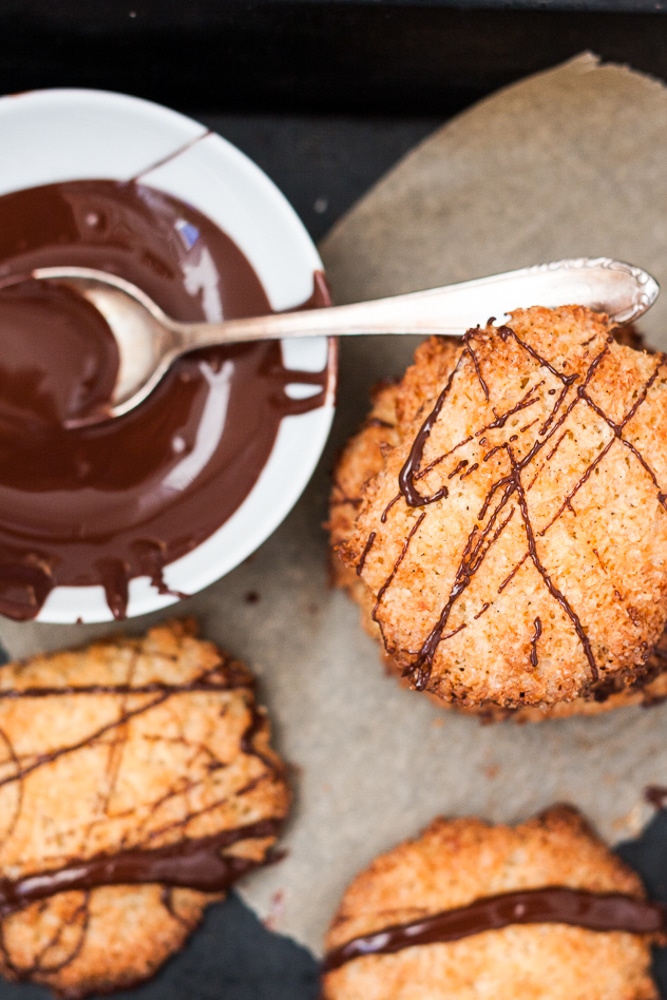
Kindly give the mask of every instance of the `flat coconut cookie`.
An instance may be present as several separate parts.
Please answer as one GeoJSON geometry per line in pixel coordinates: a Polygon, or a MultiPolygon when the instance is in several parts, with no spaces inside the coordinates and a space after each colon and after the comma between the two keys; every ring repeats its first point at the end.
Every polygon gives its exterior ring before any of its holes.
{"type": "Polygon", "coordinates": [[[602,844],[575,810],[558,806],[517,827],[492,826],[476,819],[436,820],[416,839],[402,844],[378,858],[350,884],[328,933],[322,980],[324,1000],[656,1000],[660,996],[650,975],[651,943],[664,939],[665,909],[647,901],[639,878],[602,844]]]}
{"type": "Polygon", "coordinates": [[[183,943],[210,902],[221,898],[235,880],[267,860],[287,811],[289,798],[282,762],[269,746],[269,722],[255,702],[252,677],[246,667],[195,636],[192,624],[176,622],[154,628],[141,638],[109,639],[79,651],[40,656],[0,669],[0,972],[10,980],[38,982],[71,999],[126,986],[148,977],[183,943]]]}
{"type": "Polygon", "coordinates": [[[331,522],[337,552],[352,573],[340,577],[375,623],[390,659],[413,686],[467,708],[545,708],[622,690],[657,670],[648,660],[661,637],[667,617],[667,455],[667,371],[663,356],[639,352],[613,341],[608,317],[577,307],[516,311],[508,325],[470,331],[454,352],[449,342],[432,340],[418,352],[415,364],[385,403],[395,415],[395,425],[373,452],[382,468],[370,474],[355,506],[345,506],[346,476],[359,479],[358,442],[347,450],[337,476],[331,522]]]}
{"type": "MultiPolygon", "coordinates": [[[[400,382],[380,384],[373,392],[371,409],[361,428],[348,442],[338,458],[334,472],[330,503],[329,531],[332,550],[332,579],[334,584],[345,589],[360,607],[362,625],[381,644],[381,632],[373,616],[375,598],[354,567],[346,566],[338,556],[338,551],[354,531],[356,518],[363,505],[363,496],[366,486],[383,468],[385,454],[400,443],[402,422],[399,416],[399,407],[405,399],[412,405],[411,415],[413,419],[429,392],[432,399],[437,393],[437,380],[444,383],[455,364],[460,341],[433,337],[423,342],[416,350],[415,361],[400,382]]],[[[549,707],[500,708],[491,701],[466,707],[465,712],[476,714],[490,722],[505,719],[536,722],[553,717],[563,718],[574,715],[595,715],[631,705],[649,706],[663,702],[667,697],[667,633],[663,632],[660,640],[647,659],[645,671],[630,684],[627,677],[618,676],[571,702],[561,702],[549,707]]],[[[640,349],[643,343],[634,331],[623,328],[613,332],[619,341],[640,349]]],[[[384,650],[384,661],[390,671],[400,673],[400,669],[394,659],[384,650]]],[[[451,707],[451,703],[435,699],[441,707],[451,707]]]]}

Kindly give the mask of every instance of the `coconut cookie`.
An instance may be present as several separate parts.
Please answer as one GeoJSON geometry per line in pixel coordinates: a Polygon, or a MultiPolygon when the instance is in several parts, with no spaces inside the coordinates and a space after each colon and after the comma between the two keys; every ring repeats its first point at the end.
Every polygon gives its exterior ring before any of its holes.
{"type": "Polygon", "coordinates": [[[436,338],[422,346],[404,380],[386,394],[383,440],[366,452],[363,471],[364,432],[347,448],[338,467],[331,519],[333,542],[349,573],[338,580],[352,590],[380,634],[388,656],[411,685],[468,708],[546,708],[623,690],[649,673],[649,657],[664,631],[667,611],[667,370],[663,356],[636,351],[613,340],[608,317],[577,307],[516,311],[508,325],[471,330],[457,347],[436,338]]]}
{"type": "Polygon", "coordinates": [[[185,940],[210,902],[221,898],[235,880],[269,859],[290,801],[282,762],[270,747],[268,716],[255,702],[252,676],[245,666],[196,637],[191,623],[175,622],[153,628],[144,637],[103,640],[79,651],[39,656],[0,669],[0,970],[7,979],[36,981],[71,999],[126,986],[150,976],[185,940]]]}
{"type": "MultiPolygon", "coordinates": [[[[357,514],[363,503],[362,495],[367,483],[382,470],[385,453],[400,441],[400,429],[397,408],[401,391],[408,381],[419,387],[422,369],[438,371],[439,376],[447,376],[456,359],[457,342],[432,337],[417,348],[414,365],[408,369],[402,383],[388,383],[377,386],[373,393],[370,412],[362,427],[348,442],[339,456],[335,467],[330,502],[329,530],[332,550],[332,582],[347,591],[360,607],[362,625],[381,644],[381,633],[373,617],[374,598],[371,592],[354,568],[346,566],[337,555],[338,549],[353,532],[357,514]]],[[[464,709],[469,714],[476,714],[488,721],[512,720],[538,722],[551,717],[563,718],[575,715],[596,715],[631,705],[646,707],[661,703],[667,699],[667,631],[662,636],[648,657],[645,672],[631,684],[623,677],[613,678],[593,691],[570,702],[561,702],[550,707],[501,708],[489,702],[464,709]]],[[[391,656],[384,651],[384,662],[390,671],[400,674],[400,669],[391,656]]],[[[631,346],[642,347],[637,334],[632,337],[631,346]]],[[[620,339],[629,332],[622,329],[614,333],[620,339]]],[[[436,699],[441,707],[451,707],[451,703],[436,699]]]]}
{"type": "Polygon", "coordinates": [[[404,843],[378,858],[349,885],[327,936],[322,980],[324,1000],[498,1000],[658,1000],[659,994],[650,974],[651,944],[664,938],[665,909],[647,900],[639,878],[607,849],[574,809],[558,806],[517,827],[492,826],[476,819],[436,820],[416,839],[404,843]]]}

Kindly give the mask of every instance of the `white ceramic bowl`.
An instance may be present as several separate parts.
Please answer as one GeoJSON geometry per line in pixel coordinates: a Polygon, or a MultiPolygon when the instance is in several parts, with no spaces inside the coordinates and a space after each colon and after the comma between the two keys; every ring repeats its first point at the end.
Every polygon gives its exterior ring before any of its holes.
{"type": "MultiPolygon", "coordinates": [[[[129,180],[141,173],[142,182],[191,204],[223,229],[244,253],[260,279],[274,310],[285,310],[305,302],[313,292],[313,273],[323,266],[303,225],[283,196],[261,170],[239,150],[195,121],[158,105],[137,98],[101,91],[57,89],[29,92],[0,99],[0,195],[39,185],[81,179],[129,180]]],[[[294,505],[311,476],[328,436],[334,409],[336,362],[332,343],[323,338],[311,342],[282,342],[283,359],[289,369],[329,372],[326,405],[303,414],[284,418],[271,454],[255,486],[236,512],[208,540],[165,568],[165,581],[172,590],[193,594],[235,568],[271,534],[294,505]]],[[[53,589],[39,615],[39,621],[62,623],[104,621],[112,618],[102,587],[60,587],[53,589]]],[[[128,618],[166,607],[177,599],[157,592],[145,576],[130,581],[128,618]]]]}

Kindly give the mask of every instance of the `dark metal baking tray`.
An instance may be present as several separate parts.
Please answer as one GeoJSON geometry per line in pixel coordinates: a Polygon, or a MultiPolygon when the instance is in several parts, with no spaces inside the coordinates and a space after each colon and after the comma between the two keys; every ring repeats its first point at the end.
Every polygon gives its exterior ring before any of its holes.
{"type": "Polygon", "coordinates": [[[435,114],[441,117],[504,84],[590,48],[605,59],[630,63],[637,69],[667,78],[667,24],[665,0],[527,0],[523,2],[452,0],[334,0],[97,0],[93,5],[74,0],[4,0],[0,7],[0,36],[4,41],[0,67],[0,92],[65,85],[115,89],[151,98],[180,109],[193,108],[215,112],[288,112],[343,114],[435,114]]]}

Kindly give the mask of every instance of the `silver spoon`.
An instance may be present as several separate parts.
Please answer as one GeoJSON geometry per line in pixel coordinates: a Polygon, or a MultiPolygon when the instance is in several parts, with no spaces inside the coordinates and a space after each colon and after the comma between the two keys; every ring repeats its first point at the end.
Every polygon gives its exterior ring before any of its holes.
{"type": "Polygon", "coordinates": [[[116,339],[120,356],[119,374],[109,410],[104,414],[90,417],[93,422],[126,414],[146,398],[178,356],[197,348],[258,340],[363,334],[428,334],[459,335],[492,316],[501,321],[508,310],[535,305],[554,306],[576,303],[607,312],[616,323],[633,322],[653,304],[660,290],[656,281],[643,269],[607,258],[584,258],[549,263],[442,287],[355,304],[229,320],[219,323],[183,323],[172,320],[141,290],[128,281],[102,271],[75,267],[35,268],[30,277],[66,284],[92,303],[105,318],[116,339]]]}

